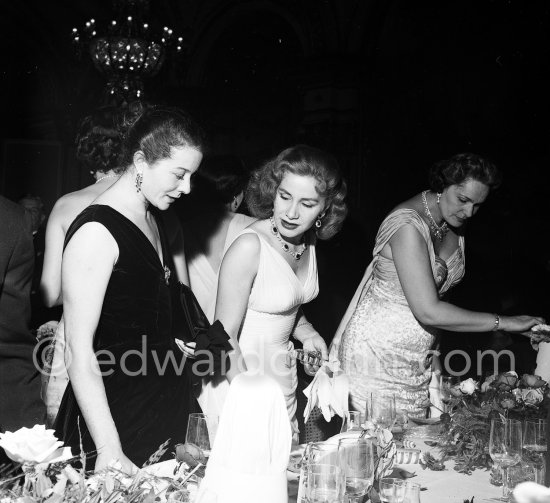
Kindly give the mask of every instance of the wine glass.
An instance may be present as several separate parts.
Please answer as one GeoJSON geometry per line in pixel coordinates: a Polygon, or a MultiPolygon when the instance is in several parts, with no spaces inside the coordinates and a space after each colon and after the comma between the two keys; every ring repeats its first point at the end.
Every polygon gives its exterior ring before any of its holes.
{"type": "Polygon", "coordinates": [[[523,445],[524,457],[535,467],[535,482],[544,485],[544,479],[546,466],[545,459],[547,449],[546,420],[541,419],[537,420],[526,420],[524,424],[523,437],[523,445]]]}
{"type": "Polygon", "coordinates": [[[489,453],[494,462],[503,470],[503,494],[502,501],[509,501],[510,493],[507,481],[507,468],[516,464],[520,461],[522,450],[522,424],[520,421],[503,418],[491,419],[491,424],[489,444],[489,453]]]}
{"type": "Polygon", "coordinates": [[[338,449],[339,465],[344,474],[346,488],[345,490],[350,502],[358,502],[362,496],[364,496],[372,485],[374,477],[374,451],[372,439],[362,438],[343,438],[339,440],[338,449]]]}
{"type": "Polygon", "coordinates": [[[343,433],[349,431],[362,431],[363,417],[361,412],[357,411],[349,411],[345,413],[340,432],[343,433]]]}
{"type": "Polygon", "coordinates": [[[345,487],[343,472],[338,466],[327,464],[308,464],[306,477],[307,479],[305,490],[305,499],[306,503],[344,503],[345,487]]]}
{"type": "Polygon", "coordinates": [[[193,444],[199,448],[203,453],[207,461],[208,460],[215,438],[218,422],[218,417],[204,414],[205,413],[191,413],[189,416],[186,435],[186,443],[193,444]]]}
{"type": "Polygon", "coordinates": [[[396,418],[396,408],[395,397],[394,395],[388,396],[371,393],[370,402],[368,399],[366,406],[366,412],[370,421],[378,428],[387,429],[391,429],[395,422],[396,418]]]}

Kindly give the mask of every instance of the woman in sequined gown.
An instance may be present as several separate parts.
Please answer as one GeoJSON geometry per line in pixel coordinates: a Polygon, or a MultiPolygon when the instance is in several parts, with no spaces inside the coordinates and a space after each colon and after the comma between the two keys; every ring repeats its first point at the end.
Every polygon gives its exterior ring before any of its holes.
{"type": "Polygon", "coordinates": [[[430,362],[438,329],[461,332],[481,332],[499,329],[514,332],[522,332],[541,322],[540,318],[525,316],[511,317],[465,310],[444,301],[442,296],[463,278],[465,266],[463,224],[475,214],[499,179],[499,175],[493,164],[474,154],[458,154],[448,160],[437,163],[430,173],[431,190],[425,191],[400,204],[385,218],[378,231],[372,260],[338,329],[331,346],[330,356],[339,359],[350,380],[350,404],[352,409],[364,411],[367,399],[373,394],[387,398],[395,396],[397,410],[406,412],[411,417],[424,417],[428,404],[428,387],[432,372],[430,362]]]}

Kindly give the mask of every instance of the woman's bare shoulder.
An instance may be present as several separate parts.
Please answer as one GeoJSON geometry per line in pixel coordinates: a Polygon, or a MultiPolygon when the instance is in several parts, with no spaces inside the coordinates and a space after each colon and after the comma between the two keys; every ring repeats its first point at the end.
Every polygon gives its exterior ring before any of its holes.
{"type": "Polygon", "coordinates": [[[100,195],[101,191],[99,191],[92,185],[79,190],[66,194],[57,200],[52,211],[52,218],[59,220],[62,225],[70,224],[74,219],[100,195]]]}

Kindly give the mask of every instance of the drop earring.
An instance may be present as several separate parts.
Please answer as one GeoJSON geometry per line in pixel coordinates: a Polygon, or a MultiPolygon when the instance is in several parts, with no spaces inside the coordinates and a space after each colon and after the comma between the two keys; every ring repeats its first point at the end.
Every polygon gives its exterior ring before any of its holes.
{"type": "Polygon", "coordinates": [[[322,222],[320,218],[318,218],[315,223],[315,227],[318,229],[322,226],[322,222]]]}
{"type": "Polygon", "coordinates": [[[439,193],[439,191],[436,195],[436,201],[439,206],[439,204],[441,199],[442,193],[439,193]]]}
{"type": "Polygon", "coordinates": [[[140,193],[141,191],[141,187],[143,180],[143,175],[141,172],[137,172],[136,175],[135,180],[135,184],[137,193],[140,193]]]}

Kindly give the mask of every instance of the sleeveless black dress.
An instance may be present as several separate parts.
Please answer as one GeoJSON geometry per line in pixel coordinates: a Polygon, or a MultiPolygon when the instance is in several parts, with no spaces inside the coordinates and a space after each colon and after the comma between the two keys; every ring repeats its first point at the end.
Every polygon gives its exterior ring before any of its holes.
{"type": "MultiPolygon", "coordinates": [[[[136,225],[113,208],[103,205],[92,205],[87,208],[73,221],[66,235],[65,246],[80,227],[89,222],[99,222],[107,228],[118,244],[119,256],[109,281],[93,343],[102,373],[108,403],[125,455],[139,467],[169,438],[171,446],[166,453],[166,458],[172,454],[174,444],[185,442],[188,413],[201,411],[192,393],[191,372],[173,338],[172,315],[172,300],[178,284],[159,214],[154,214],[158,225],[164,259],[171,272],[170,278],[151,243],[136,225]]],[[[73,455],[80,452],[80,434],[84,451],[89,454],[95,451],[95,446],[78,405],[70,382],[62,399],[55,426],[56,436],[72,448],[73,455]]],[[[87,469],[95,465],[95,456],[88,456],[87,469]]]]}

